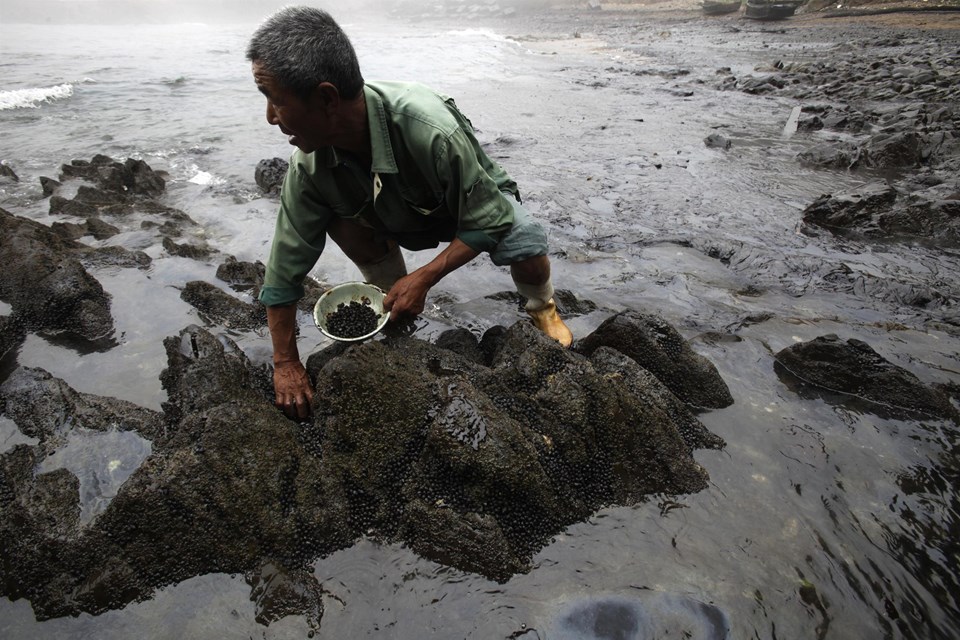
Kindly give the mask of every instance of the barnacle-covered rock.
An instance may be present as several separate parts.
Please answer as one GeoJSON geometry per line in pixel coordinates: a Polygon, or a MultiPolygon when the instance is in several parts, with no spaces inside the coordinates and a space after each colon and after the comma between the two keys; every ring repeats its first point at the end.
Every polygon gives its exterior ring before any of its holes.
{"type": "Polygon", "coordinates": [[[404,544],[428,559],[500,581],[530,569],[532,556],[568,525],[587,518],[602,506],[634,504],[652,494],[694,492],[706,487],[707,474],[692,458],[692,447],[723,446],[660,381],[627,356],[601,344],[590,357],[561,347],[524,320],[509,328],[494,328],[467,356],[412,337],[391,337],[350,346],[339,344],[310,360],[316,378],[313,423],[290,422],[270,402],[268,370],[253,365],[233,341],[192,325],[164,342],[169,364],[160,377],[168,396],[161,415],[116,401],[79,394],[43,372],[22,369],[0,388],[8,415],[39,443],[18,445],[0,457],[0,596],[29,599],[38,619],[119,608],[132,601],[149,598],[157,588],[210,572],[243,573],[251,584],[262,624],[296,612],[319,624],[322,589],[306,568],[317,558],[367,537],[404,544]],[[101,428],[114,422],[152,438],[152,450],[103,510],[87,522],[78,516],[76,479],[67,470],[35,474],[38,463],[75,428],[101,428]]]}

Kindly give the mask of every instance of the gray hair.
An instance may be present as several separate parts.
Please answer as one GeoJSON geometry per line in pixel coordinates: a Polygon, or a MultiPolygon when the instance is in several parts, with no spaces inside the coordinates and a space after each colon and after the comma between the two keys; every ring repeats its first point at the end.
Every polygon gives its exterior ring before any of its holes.
{"type": "Polygon", "coordinates": [[[279,84],[305,99],[319,83],[328,82],[335,86],[344,98],[353,98],[360,94],[364,83],[354,48],[345,33],[327,12],[313,7],[297,6],[284,8],[267,18],[253,34],[246,52],[246,58],[262,65],[272,74],[279,84]]]}

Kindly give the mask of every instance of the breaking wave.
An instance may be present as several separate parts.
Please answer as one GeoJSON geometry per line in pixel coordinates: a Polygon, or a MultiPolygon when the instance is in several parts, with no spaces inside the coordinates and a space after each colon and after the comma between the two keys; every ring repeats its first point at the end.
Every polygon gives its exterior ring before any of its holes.
{"type": "Polygon", "coordinates": [[[71,97],[73,93],[73,84],[62,84],[57,86],[0,91],[0,110],[5,110],[23,108],[38,108],[41,103],[54,101],[71,97]]]}

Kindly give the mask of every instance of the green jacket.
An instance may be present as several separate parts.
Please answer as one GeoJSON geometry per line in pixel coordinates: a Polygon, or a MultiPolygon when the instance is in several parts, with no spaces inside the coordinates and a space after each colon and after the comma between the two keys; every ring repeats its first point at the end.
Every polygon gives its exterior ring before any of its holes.
{"type": "Polygon", "coordinates": [[[282,188],[280,208],[260,299],[267,307],[294,303],[304,295],[302,282],[324,251],[327,223],[335,216],[354,219],[411,250],[433,248],[456,237],[478,252],[491,250],[513,223],[513,210],[506,193],[520,199],[515,181],[479,147],[469,120],[459,112],[453,100],[419,84],[392,82],[367,83],[364,88],[373,159],[369,172],[351,157],[328,146],[310,154],[294,151],[282,188]]]}

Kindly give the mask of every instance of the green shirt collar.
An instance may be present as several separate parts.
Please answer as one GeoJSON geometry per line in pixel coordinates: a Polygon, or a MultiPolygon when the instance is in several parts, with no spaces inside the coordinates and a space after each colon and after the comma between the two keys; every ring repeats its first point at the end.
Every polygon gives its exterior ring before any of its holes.
{"type": "Polygon", "coordinates": [[[368,123],[370,133],[372,156],[371,172],[391,175],[399,172],[393,151],[387,126],[387,118],[382,97],[369,87],[364,84],[364,94],[366,103],[368,123]]]}
{"type": "MultiPolygon", "coordinates": [[[[387,124],[387,117],[383,101],[380,95],[364,84],[364,94],[371,145],[371,154],[372,158],[371,173],[384,174],[398,174],[398,169],[390,140],[387,124]]],[[[338,152],[334,147],[328,147],[318,150],[318,156],[322,154],[322,163],[328,168],[333,168],[339,165],[340,159],[338,152]]]]}

